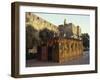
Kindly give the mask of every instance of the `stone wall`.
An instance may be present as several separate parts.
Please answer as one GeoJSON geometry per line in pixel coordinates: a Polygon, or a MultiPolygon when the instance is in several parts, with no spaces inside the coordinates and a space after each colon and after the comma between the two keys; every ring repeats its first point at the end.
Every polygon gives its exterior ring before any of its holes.
{"type": "MultiPolygon", "coordinates": [[[[72,60],[82,55],[83,55],[83,44],[81,40],[75,39],[51,39],[53,40],[49,40],[45,46],[47,51],[46,56],[40,55],[43,57],[47,57],[43,59],[40,60],[42,60],[46,59],[47,62],[48,59],[48,55],[52,55],[49,57],[51,57],[51,61],[56,62],[62,63],[68,61],[68,60],[72,60]],[[50,53],[49,53],[48,49],[49,50],[50,47],[50,53]]],[[[42,54],[45,54],[43,53],[39,52],[42,54]]],[[[42,49],[42,46],[41,47],[42,49]]]]}
{"type": "Polygon", "coordinates": [[[71,39],[60,39],[56,41],[53,45],[54,47],[53,48],[53,52],[52,56],[54,61],[62,63],[62,62],[66,62],[65,61],[74,59],[83,54],[83,45],[81,40],[71,39]]]}
{"type": "Polygon", "coordinates": [[[66,23],[59,25],[59,30],[63,32],[61,35],[62,37],[65,33],[66,35],[66,37],[70,38],[74,38],[79,39],[81,35],[81,30],[80,26],[76,26],[72,23],[67,23],[65,24],[66,23]]]}
{"type": "Polygon", "coordinates": [[[45,20],[31,12],[26,12],[26,27],[27,25],[31,25],[37,30],[44,30],[42,29],[46,28],[55,32],[58,32],[57,26],[45,20]]]}

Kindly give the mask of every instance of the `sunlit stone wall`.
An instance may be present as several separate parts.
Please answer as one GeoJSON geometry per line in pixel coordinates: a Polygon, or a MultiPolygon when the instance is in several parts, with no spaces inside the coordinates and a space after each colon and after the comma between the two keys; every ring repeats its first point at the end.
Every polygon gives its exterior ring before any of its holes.
{"type": "Polygon", "coordinates": [[[46,28],[55,32],[58,32],[57,26],[45,20],[38,16],[33,13],[29,12],[26,12],[26,27],[27,25],[31,25],[37,30],[44,30],[42,29],[46,28]]]}

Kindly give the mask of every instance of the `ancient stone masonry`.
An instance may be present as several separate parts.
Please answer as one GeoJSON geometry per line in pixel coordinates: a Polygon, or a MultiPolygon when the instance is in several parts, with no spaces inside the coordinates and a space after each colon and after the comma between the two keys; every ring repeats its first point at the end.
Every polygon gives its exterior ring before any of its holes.
{"type": "Polygon", "coordinates": [[[66,60],[71,60],[77,58],[77,57],[82,55],[83,54],[83,50],[82,41],[81,40],[73,39],[57,39],[53,40],[54,42],[52,46],[53,46],[52,52],[53,50],[52,55],[52,60],[58,62],[62,63],[63,62],[68,61],[66,60]]]}
{"type": "Polygon", "coordinates": [[[38,49],[41,49],[41,56],[41,60],[45,61],[49,60],[50,61],[62,63],[69,60],[72,60],[79,57],[79,56],[83,55],[83,44],[81,40],[73,39],[64,39],[60,38],[62,39],[58,38],[55,38],[50,40],[47,42],[48,43],[43,46],[40,46],[42,47],[38,49]],[[42,53],[43,50],[45,52],[42,53]]]}
{"type": "Polygon", "coordinates": [[[55,32],[58,32],[57,26],[49,22],[38,16],[30,12],[26,12],[26,27],[27,25],[31,25],[37,30],[44,30],[42,29],[47,28],[49,30],[51,30],[55,32]]]}
{"type": "Polygon", "coordinates": [[[74,24],[70,23],[66,23],[66,20],[64,20],[64,24],[59,25],[57,26],[51,23],[36,15],[32,13],[28,12],[26,14],[26,26],[28,25],[32,25],[35,29],[39,31],[40,30],[47,28],[47,29],[55,32],[59,34],[60,35],[52,38],[51,38],[43,43],[44,44],[39,45],[37,49],[37,56],[39,60],[46,61],[50,61],[62,63],[69,60],[72,60],[82,55],[83,55],[83,40],[82,42],[80,35],[81,37],[81,31],[80,26],[75,26],[74,24]]]}
{"type": "Polygon", "coordinates": [[[81,39],[80,37],[81,35],[81,31],[80,26],[76,26],[72,23],[66,23],[66,18],[64,21],[64,24],[60,24],[58,28],[60,32],[60,36],[67,37],[68,38],[81,39]]]}

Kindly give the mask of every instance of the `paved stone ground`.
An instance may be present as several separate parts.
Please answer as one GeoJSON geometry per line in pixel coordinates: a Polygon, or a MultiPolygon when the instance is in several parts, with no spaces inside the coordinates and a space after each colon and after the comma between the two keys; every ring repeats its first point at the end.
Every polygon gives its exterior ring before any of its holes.
{"type": "Polygon", "coordinates": [[[26,63],[26,67],[34,67],[39,66],[37,67],[42,66],[54,66],[67,65],[76,65],[89,64],[89,51],[85,51],[83,56],[78,57],[75,59],[67,61],[63,63],[51,62],[46,61],[48,62],[45,61],[39,61],[35,59],[27,60],[26,63]]]}

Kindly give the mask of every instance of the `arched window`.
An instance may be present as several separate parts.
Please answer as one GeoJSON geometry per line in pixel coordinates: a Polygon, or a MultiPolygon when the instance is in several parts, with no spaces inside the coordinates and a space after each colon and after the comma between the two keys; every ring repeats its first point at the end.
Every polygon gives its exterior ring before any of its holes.
{"type": "Polygon", "coordinates": [[[67,45],[67,52],[69,52],[69,42],[67,45]]]}
{"type": "Polygon", "coordinates": [[[37,20],[39,20],[39,17],[37,17],[37,20]]]}
{"type": "Polygon", "coordinates": [[[77,43],[75,43],[75,49],[77,49],[77,43]]]}
{"type": "Polygon", "coordinates": [[[71,50],[73,50],[73,42],[71,45],[71,50]]]}

